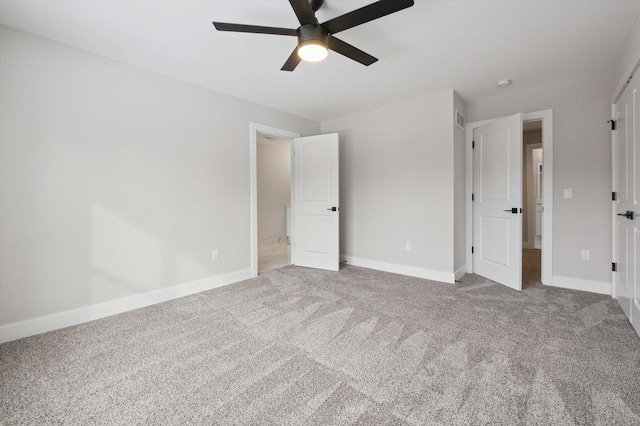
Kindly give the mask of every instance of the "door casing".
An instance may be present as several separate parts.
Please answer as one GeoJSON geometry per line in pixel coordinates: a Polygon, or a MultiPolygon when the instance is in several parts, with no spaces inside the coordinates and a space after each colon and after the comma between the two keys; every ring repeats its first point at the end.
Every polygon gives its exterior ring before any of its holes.
{"type": "MultiPolygon", "coordinates": [[[[522,114],[523,122],[542,120],[542,138],[543,160],[545,172],[543,176],[543,219],[541,273],[541,282],[546,285],[553,285],[552,274],[553,250],[553,109],[522,114]]],[[[497,117],[493,119],[467,123],[466,130],[466,257],[466,273],[474,273],[473,258],[471,251],[473,240],[473,205],[471,199],[473,191],[473,151],[472,146],[474,129],[483,126],[503,117],[497,117]]]]}

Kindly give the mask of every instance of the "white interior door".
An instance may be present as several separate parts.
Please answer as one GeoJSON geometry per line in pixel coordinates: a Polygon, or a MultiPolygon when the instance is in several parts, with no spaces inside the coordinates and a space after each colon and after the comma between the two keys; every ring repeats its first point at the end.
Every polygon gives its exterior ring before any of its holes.
{"type": "Polygon", "coordinates": [[[294,265],[335,271],[339,271],[339,164],[338,133],[298,138],[294,139],[294,206],[293,261],[294,265]]]}
{"type": "Polygon", "coordinates": [[[513,116],[497,120],[487,125],[474,130],[473,167],[474,171],[473,236],[473,252],[474,272],[495,281],[517,290],[522,290],[522,143],[522,114],[517,114],[513,116]]]}
{"type": "Polygon", "coordinates": [[[633,277],[631,308],[631,316],[630,320],[639,337],[640,335],[640,280],[638,268],[640,267],[640,223],[638,223],[640,212],[639,204],[640,202],[640,81],[636,77],[631,85],[633,101],[633,122],[632,126],[633,132],[634,158],[634,199],[633,210],[634,214],[633,227],[633,255],[632,259],[634,272],[633,277]]]}
{"type": "Polygon", "coordinates": [[[638,79],[633,79],[622,95],[614,106],[614,118],[616,122],[616,129],[614,133],[614,170],[616,171],[614,181],[614,189],[616,196],[614,203],[614,260],[616,264],[616,271],[614,275],[614,296],[636,331],[640,336],[640,285],[638,281],[638,270],[640,251],[639,207],[640,193],[640,137],[637,127],[640,123],[640,98],[638,91],[640,85],[638,79]]]}

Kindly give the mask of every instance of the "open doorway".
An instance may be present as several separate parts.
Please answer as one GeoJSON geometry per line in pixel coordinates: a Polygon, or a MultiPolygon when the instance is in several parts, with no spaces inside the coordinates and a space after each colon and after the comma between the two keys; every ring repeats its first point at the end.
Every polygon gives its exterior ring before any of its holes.
{"type": "MultiPolygon", "coordinates": [[[[540,263],[541,277],[540,282],[544,285],[555,285],[553,273],[553,147],[553,110],[546,110],[520,114],[523,124],[532,121],[541,121],[541,133],[542,153],[544,166],[541,170],[540,189],[544,203],[541,207],[541,249],[539,253],[541,257],[540,263]]],[[[466,204],[466,272],[485,276],[477,270],[475,261],[479,250],[474,251],[474,236],[478,231],[474,225],[474,214],[476,202],[474,202],[474,157],[474,133],[480,128],[495,122],[501,118],[472,122],[468,122],[466,128],[466,193],[468,202],[466,204]]],[[[521,248],[522,241],[518,241],[517,248],[513,253],[518,259],[517,266],[522,267],[521,248]]],[[[518,270],[516,283],[520,286],[522,282],[522,273],[518,270]]],[[[518,229],[518,236],[522,231],[518,229]]],[[[521,192],[521,184],[518,183],[521,192]]],[[[522,159],[519,153],[518,158],[522,159]]]]}
{"type": "MultiPolygon", "coordinates": [[[[257,172],[257,148],[259,135],[270,136],[276,138],[292,140],[301,136],[299,133],[262,124],[251,122],[250,125],[250,181],[251,203],[251,238],[250,242],[251,246],[251,276],[254,277],[258,276],[258,212],[257,189],[258,185],[257,172]]],[[[295,264],[295,253],[291,253],[291,264],[295,264]]],[[[295,206],[292,206],[292,218],[295,213],[295,206]]],[[[294,229],[292,229],[292,238],[293,234],[294,229]]]]}
{"type": "Polygon", "coordinates": [[[267,135],[259,132],[257,136],[256,154],[257,174],[257,224],[258,246],[258,273],[292,264],[291,263],[291,140],[274,136],[267,135]]]}
{"type": "Polygon", "coordinates": [[[338,169],[339,155],[338,133],[301,137],[298,133],[252,122],[250,122],[250,143],[249,147],[251,207],[251,277],[258,277],[258,184],[257,161],[258,139],[260,135],[289,140],[291,148],[290,152],[291,166],[291,195],[299,201],[291,204],[291,246],[289,263],[298,266],[337,271],[339,267],[339,177],[338,169]],[[294,149],[297,155],[293,157],[294,149]]]}
{"type": "Polygon", "coordinates": [[[542,188],[543,159],[542,146],[542,119],[523,122],[523,173],[522,204],[523,208],[522,215],[522,283],[523,289],[541,284],[542,234],[543,193],[542,188]]]}

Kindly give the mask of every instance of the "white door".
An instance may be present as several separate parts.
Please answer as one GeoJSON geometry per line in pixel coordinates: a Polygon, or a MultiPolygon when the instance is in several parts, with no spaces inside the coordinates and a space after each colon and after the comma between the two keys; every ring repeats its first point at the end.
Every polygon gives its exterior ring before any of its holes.
{"type": "Polygon", "coordinates": [[[638,79],[633,78],[614,107],[614,119],[616,123],[616,129],[614,133],[614,171],[615,169],[614,189],[616,196],[614,203],[614,260],[616,264],[616,271],[614,275],[614,296],[636,331],[640,336],[640,285],[638,281],[638,270],[640,251],[639,203],[640,197],[640,136],[637,128],[640,124],[640,97],[638,92],[640,84],[638,79]]]}
{"type": "Polygon", "coordinates": [[[294,265],[335,271],[339,271],[339,169],[338,134],[327,134],[294,139],[294,222],[293,261],[294,265]]]}
{"type": "Polygon", "coordinates": [[[640,335],[640,274],[638,270],[640,266],[640,223],[637,222],[640,220],[640,210],[639,206],[640,202],[640,82],[638,78],[634,78],[631,87],[626,90],[633,90],[632,94],[633,100],[633,123],[632,127],[633,131],[634,159],[634,201],[633,210],[634,214],[633,227],[633,255],[632,259],[634,272],[633,277],[631,309],[631,316],[630,320],[639,337],[640,335]]]}
{"type": "Polygon", "coordinates": [[[522,290],[522,217],[521,213],[522,201],[522,114],[517,114],[513,116],[497,120],[487,125],[474,130],[473,167],[474,171],[473,234],[473,272],[517,290],[522,290]]]}

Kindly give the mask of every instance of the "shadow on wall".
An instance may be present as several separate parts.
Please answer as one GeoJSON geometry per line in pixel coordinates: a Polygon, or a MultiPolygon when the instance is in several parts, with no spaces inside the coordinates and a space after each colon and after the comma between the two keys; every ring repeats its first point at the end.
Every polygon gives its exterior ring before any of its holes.
{"type": "Polygon", "coordinates": [[[92,269],[90,303],[108,300],[161,289],[164,282],[177,282],[178,276],[191,275],[209,276],[210,271],[184,254],[169,251],[166,244],[102,206],[93,203],[91,211],[91,248],[90,259],[92,269]]]}

